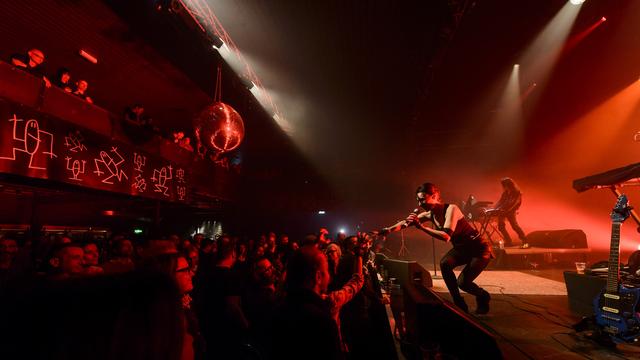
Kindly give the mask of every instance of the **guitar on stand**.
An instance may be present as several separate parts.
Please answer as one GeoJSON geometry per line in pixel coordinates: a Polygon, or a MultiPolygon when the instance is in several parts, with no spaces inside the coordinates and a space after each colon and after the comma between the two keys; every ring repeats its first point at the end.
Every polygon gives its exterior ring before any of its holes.
{"type": "Polygon", "coordinates": [[[609,263],[607,282],[606,288],[593,301],[595,320],[601,331],[605,334],[615,343],[634,342],[640,337],[640,314],[636,311],[640,298],[640,288],[628,288],[621,284],[619,268],[619,257],[620,229],[623,222],[630,216],[632,207],[628,206],[628,200],[625,194],[620,194],[611,214],[612,228],[609,263]]]}

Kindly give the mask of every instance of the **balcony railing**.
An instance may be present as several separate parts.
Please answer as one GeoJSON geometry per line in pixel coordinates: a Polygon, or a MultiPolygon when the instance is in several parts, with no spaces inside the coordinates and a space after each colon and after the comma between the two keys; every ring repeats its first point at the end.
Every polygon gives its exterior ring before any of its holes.
{"type": "Polygon", "coordinates": [[[38,78],[7,63],[0,62],[0,97],[4,99],[58,119],[75,127],[85,129],[107,138],[127,144],[149,154],[153,154],[180,166],[190,170],[190,180],[191,193],[200,206],[203,199],[233,200],[233,186],[236,182],[237,176],[234,172],[207,159],[201,159],[192,152],[184,149],[171,141],[157,137],[142,144],[134,144],[122,130],[120,124],[121,118],[98,106],[89,103],[82,99],[54,86],[46,87],[42,79],[38,78]]]}

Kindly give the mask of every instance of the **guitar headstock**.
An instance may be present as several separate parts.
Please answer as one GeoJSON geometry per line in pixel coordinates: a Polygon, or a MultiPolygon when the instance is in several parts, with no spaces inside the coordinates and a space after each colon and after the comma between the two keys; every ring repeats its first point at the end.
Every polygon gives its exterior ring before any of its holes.
{"type": "Polygon", "coordinates": [[[625,221],[630,215],[631,210],[633,209],[629,204],[628,197],[624,194],[620,194],[614,207],[610,215],[612,222],[616,222],[621,223],[625,221]]]}

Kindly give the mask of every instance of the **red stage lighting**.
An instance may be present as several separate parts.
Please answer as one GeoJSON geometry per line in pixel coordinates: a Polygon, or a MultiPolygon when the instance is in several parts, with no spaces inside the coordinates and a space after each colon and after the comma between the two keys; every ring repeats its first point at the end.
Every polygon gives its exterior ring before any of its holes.
{"type": "Polygon", "coordinates": [[[607,18],[603,16],[600,20],[602,22],[606,21],[607,19],[607,18]]]}

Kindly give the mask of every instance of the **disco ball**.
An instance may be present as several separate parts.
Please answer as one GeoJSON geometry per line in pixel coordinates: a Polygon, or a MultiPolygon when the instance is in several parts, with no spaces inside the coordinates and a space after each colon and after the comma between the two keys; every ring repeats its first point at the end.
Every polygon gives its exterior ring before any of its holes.
{"type": "Polygon", "coordinates": [[[215,153],[228,152],[238,147],[242,141],[244,136],[244,125],[241,117],[237,111],[227,104],[221,102],[217,102],[210,105],[197,115],[194,121],[194,132],[199,143],[215,153]]]}

